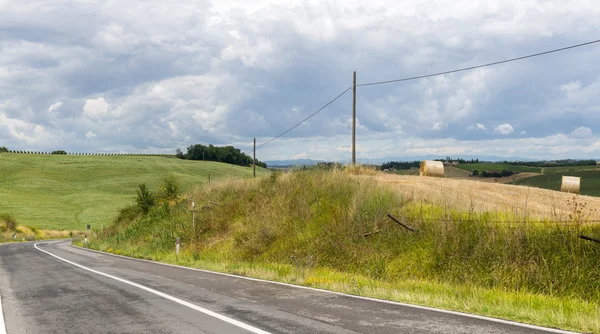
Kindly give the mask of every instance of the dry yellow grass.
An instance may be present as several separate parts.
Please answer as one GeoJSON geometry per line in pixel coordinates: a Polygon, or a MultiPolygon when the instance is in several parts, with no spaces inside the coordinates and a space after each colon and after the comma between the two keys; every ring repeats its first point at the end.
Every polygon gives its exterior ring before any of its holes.
{"type": "MultiPolygon", "coordinates": [[[[574,197],[579,204],[586,204],[587,209],[600,207],[600,198],[594,197],[569,194],[551,190],[522,186],[474,181],[476,180],[429,178],[425,177],[396,175],[379,173],[374,178],[383,185],[391,186],[394,190],[402,194],[405,198],[432,203],[459,210],[482,212],[503,211],[511,212],[517,217],[522,217],[559,220],[570,220],[573,213],[573,203],[574,197]]],[[[581,213],[579,217],[585,220],[600,220],[600,212],[591,209],[586,212],[581,213]]]]}
{"type": "Polygon", "coordinates": [[[77,233],[76,231],[60,230],[41,230],[24,226],[17,226],[16,231],[8,230],[6,228],[5,223],[0,223],[0,243],[5,241],[14,240],[20,241],[25,240],[35,240],[58,239],[63,239],[70,238],[72,233],[77,233]]]}

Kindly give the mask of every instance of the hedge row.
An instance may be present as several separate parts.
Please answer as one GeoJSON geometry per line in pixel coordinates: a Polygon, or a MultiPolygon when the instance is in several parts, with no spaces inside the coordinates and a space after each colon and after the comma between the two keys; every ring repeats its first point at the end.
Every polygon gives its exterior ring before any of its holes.
{"type": "MultiPolygon", "coordinates": [[[[133,153],[66,153],[66,155],[89,156],[174,156],[174,154],[155,154],[133,153]]],[[[36,151],[25,151],[9,150],[8,153],[24,154],[47,155],[60,155],[65,153],[38,152],[36,151]]]]}

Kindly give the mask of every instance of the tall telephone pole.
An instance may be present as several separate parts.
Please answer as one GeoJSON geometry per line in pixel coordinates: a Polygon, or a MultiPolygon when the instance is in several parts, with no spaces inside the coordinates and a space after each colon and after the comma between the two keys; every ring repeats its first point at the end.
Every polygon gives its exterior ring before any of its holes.
{"type": "Polygon", "coordinates": [[[354,71],[353,74],[353,97],[352,118],[352,165],[354,166],[356,163],[356,71],[354,71]]]}
{"type": "Polygon", "coordinates": [[[256,175],[256,138],[254,138],[254,142],[253,157],[253,176],[255,179],[256,175]]]}

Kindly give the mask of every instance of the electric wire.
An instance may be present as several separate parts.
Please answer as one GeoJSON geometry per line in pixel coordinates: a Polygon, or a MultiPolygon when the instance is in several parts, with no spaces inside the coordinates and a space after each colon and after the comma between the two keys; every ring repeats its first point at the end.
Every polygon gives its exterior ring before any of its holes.
{"type": "Polygon", "coordinates": [[[429,74],[410,77],[405,78],[374,82],[359,84],[355,85],[358,87],[372,86],[406,81],[414,80],[436,76],[455,73],[465,71],[506,63],[549,54],[567,50],[585,46],[593,44],[600,42],[600,39],[591,41],[556,49],[546,51],[519,57],[498,61],[475,66],[472,66],[448,71],[440,72],[429,74]]]}
{"type": "MultiPolygon", "coordinates": [[[[597,43],[600,43],[600,39],[560,48],[532,54],[508,59],[484,64],[440,72],[404,78],[358,84],[355,87],[362,87],[386,84],[420,79],[465,71],[492,66],[526,59],[545,55],[581,47],[597,43]]],[[[349,87],[333,99],[313,113],[290,128],[271,139],[257,146],[256,145],[256,150],[274,141],[288,133],[314,116],[330,105],[344,95],[348,91],[353,89],[353,87],[349,87]]],[[[250,153],[254,150],[250,150],[246,154],[250,153]]]]}
{"type": "Polygon", "coordinates": [[[353,88],[349,87],[316,111],[293,126],[271,139],[255,147],[258,149],[285,135],[320,112],[337,100],[350,90],[353,88]]]}

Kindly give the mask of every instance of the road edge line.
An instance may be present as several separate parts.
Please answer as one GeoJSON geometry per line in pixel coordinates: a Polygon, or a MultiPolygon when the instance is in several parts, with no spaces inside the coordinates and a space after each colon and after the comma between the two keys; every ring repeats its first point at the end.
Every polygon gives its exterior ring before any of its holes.
{"type": "Polygon", "coordinates": [[[394,305],[407,307],[430,311],[482,320],[519,327],[543,331],[550,333],[565,334],[581,334],[581,333],[553,328],[539,326],[508,320],[461,312],[405,303],[394,301],[356,295],[335,291],[298,285],[288,283],[273,281],[238,275],[182,266],[126,256],[96,250],[73,245],[70,243],[66,245],[74,248],[97,253],[126,259],[172,267],[207,273],[212,274],[260,282],[320,292],[358,299],[394,305]]]}
{"type": "MultiPolygon", "coordinates": [[[[257,334],[270,334],[270,333],[250,325],[207,309],[201,307],[186,301],[162,292],[128,280],[92,269],[76,263],[58,256],[38,247],[39,242],[34,244],[34,248],[42,252],[55,258],[79,268],[132,286],[151,293],[171,301],[212,317],[257,334]]],[[[43,244],[50,244],[59,242],[61,241],[56,241],[52,242],[40,242],[43,244]]]]}
{"type": "Polygon", "coordinates": [[[7,333],[6,326],[5,322],[4,317],[2,306],[2,302],[1,293],[0,294],[0,334],[5,334],[7,333]]]}

